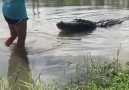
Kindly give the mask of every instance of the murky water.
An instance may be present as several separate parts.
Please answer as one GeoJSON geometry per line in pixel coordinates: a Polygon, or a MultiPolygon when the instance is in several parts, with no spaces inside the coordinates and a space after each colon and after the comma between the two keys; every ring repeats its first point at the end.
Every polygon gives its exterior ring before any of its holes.
{"type": "MultiPolygon", "coordinates": [[[[1,56],[0,63],[0,74],[9,76],[14,72],[11,72],[17,63],[22,63],[33,76],[37,77],[42,71],[41,78],[45,83],[53,83],[53,80],[64,83],[68,81],[72,77],[76,76],[75,68],[77,64],[81,61],[83,64],[83,55],[86,55],[90,52],[95,62],[100,59],[104,61],[112,59],[113,55],[116,55],[118,48],[121,43],[120,55],[120,59],[125,61],[120,62],[124,62],[129,59],[128,53],[129,55],[129,20],[126,21],[119,25],[116,25],[112,27],[106,28],[98,28],[93,31],[89,32],[85,32],[72,34],[61,34],[59,29],[56,27],[56,23],[60,21],[69,21],[76,18],[86,19],[94,21],[98,21],[102,19],[112,19],[124,17],[129,15],[129,0],[32,0],[28,0],[26,4],[27,4],[27,10],[29,19],[28,22],[28,33],[26,42],[26,46],[28,54],[26,58],[22,58],[11,52],[13,52],[11,49],[4,46],[4,38],[6,38],[9,33],[7,25],[3,18],[2,14],[0,12],[0,58],[1,56]],[[68,62],[74,63],[67,67],[68,62]],[[24,59],[29,63],[22,62],[24,59]]],[[[26,74],[23,72],[24,76],[26,74]]],[[[22,74],[19,78],[23,79],[21,78],[22,74]]]]}

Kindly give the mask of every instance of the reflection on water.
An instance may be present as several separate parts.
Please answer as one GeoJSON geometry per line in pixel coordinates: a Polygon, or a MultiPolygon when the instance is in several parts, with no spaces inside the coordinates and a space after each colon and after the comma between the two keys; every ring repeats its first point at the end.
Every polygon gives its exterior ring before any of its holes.
{"type": "Polygon", "coordinates": [[[38,16],[40,14],[39,9],[39,0],[31,0],[32,2],[32,6],[34,17],[37,13],[38,16]],[[37,12],[36,14],[35,9],[36,7],[37,12]]]}
{"type": "Polygon", "coordinates": [[[24,48],[21,49],[13,47],[12,50],[12,52],[9,60],[8,73],[9,87],[13,88],[11,89],[14,90],[19,90],[20,87],[20,90],[28,90],[27,87],[24,86],[28,83],[32,84],[30,83],[32,83],[31,76],[30,72],[31,72],[29,67],[29,63],[28,58],[26,54],[26,52],[24,48]]]}
{"type": "Polygon", "coordinates": [[[109,8],[116,9],[116,8],[118,9],[129,8],[129,0],[26,0],[27,4],[27,6],[30,6],[32,8],[33,12],[33,14],[34,18],[36,14],[37,15],[39,16],[40,13],[39,8],[42,7],[53,7],[68,6],[91,6],[93,7],[89,9],[94,9],[107,7],[109,8]]]}
{"type": "Polygon", "coordinates": [[[129,8],[129,0],[32,0],[30,1],[30,0],[27,0],[28,3],[31,3],[31,1],[32,1],[33,7],[34,6],[35,8],[35,3],[37,3],[38,8],[39,6],[42,7],[42,6],[49,7],[66,6],[84,6],[82,5],[91,6],[116,6],[118,8],[122,7],[129,8]]]}

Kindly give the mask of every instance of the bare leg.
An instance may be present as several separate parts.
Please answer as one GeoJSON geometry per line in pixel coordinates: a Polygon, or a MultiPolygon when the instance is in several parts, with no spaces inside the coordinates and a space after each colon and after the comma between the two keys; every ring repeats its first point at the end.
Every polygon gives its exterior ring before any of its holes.
{"type": "Polygon", "coordinates": [[[15,28],[18,36],[17,45],[19,47],[24,47],[25,45],[26,34],[27,24],[27,20],[24,20],[17,25],[15,25],[15,28]]]}
{"type": "Polygon", "coordinates": [[[10,31],[10,37],[6,40],[5,44],[6,46],[10,46],[14,40],[15,40],[17,36],[17,31],[16,33],[15,26],[14,25],[8,24],[10,31]]]}

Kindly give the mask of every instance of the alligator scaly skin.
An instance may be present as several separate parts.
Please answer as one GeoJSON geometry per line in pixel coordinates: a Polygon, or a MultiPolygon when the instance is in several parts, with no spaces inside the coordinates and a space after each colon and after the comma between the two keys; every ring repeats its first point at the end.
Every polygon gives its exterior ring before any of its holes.
{"type": "Polygon", "coordinates": [[[86,31],[97,29],[95,28],[98,27],[104,28],[113,26],[117,24],[120,24],[124,21],[129,19],[129,16],[128,16],[126,17],[125,17],[117,19],[113,19],[101,20],[97,22],[94,22],[89,20],[79,19],[75,19],[72,21],[68,22],[64,22],[62,21],[57,23],[57,26],[60,30],[69,32],[73,32],[86,31]]]}

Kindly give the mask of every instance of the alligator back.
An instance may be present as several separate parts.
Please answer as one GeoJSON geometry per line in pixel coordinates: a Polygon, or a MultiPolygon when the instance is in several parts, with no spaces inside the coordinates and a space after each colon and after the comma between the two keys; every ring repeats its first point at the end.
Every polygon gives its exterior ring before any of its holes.
{"type": "Polygon", "coordinates": [[[61,30],[63,31],[72,32],[85,31],[92,30],[96,28],[96,24],[94,22],[87,20],[78,19],[74,19],[74,20],[70,22],[66,22],[60,21],[62,22],[57,23],[57,27],[61,30]]]}

